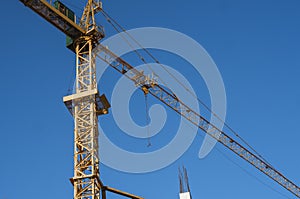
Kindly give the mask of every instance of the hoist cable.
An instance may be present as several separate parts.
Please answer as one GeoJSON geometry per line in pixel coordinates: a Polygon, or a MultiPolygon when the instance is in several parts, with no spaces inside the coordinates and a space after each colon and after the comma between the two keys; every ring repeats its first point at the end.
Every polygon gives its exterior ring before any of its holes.
{"type": "MultiPolygon", "coordinates": [[[[127,32],[125,28],[124,28],[115,20],[107,13],[103,10],[102,11],[103,15],[110,19],[110,24],[112,24],[111,22],[115,23],[122,31],[121,31],[114,25],[113,25],[115,28],[119,33],[123,32],[145,52],[147,53],[150,58],[152,58],[155,62],[156,63],[161,66],[163,70],[164,70],[179,84],[201,104],[216,118],[221,122],[223,123],[225,127],[226,127],[238,138],[256,154],[263,160],[267,163],[268,163],[270,167],[275,168],[259,153],[244,139],[228,124],[214,112],[197,96],[179,80],[162,64],[151,54],[149,50],[143,47],[131,34],[127,32]]],[[[144,57],[142,61],[145,61],[144,57]]]]}
{"type": "Polygon", "coordinates": [[[152,146],[150,138],[150,128],[149,123],[150,121],[149,114],[148,110],[149,111],[148,99],[147,95],[148,97],[147,93],[144,93],[145,101],[145,108],[146,118],[146,122],[147,128],[146,126],[147,130],[147,140],[148,142],[147,147],[148,147],[152,146]]]}
{"type": "MultiPolygon", "coordinates": [[[[156,74],[154,70],[150,65],[150,64],[146,62],[145,58],[137,51],[127,38],[124,37],[123,34],[120,34],[122,38],[130,47],[137,55],[140,59],[149,69],[153,74],[154,75],[160,80],[162,84],[169,88],[167,83],[157,74],[156,74]]],[[[112,25],[112,26],[118,33],[122,33],[124,31],[119,30],[112,22],[112,21],[115,22],[115,20],[113,19],[106,13],[102,10],[102,13],[103,15],[106,19],[108,23],[112,25]]],[[[175,95],[171,90],[170,91],[171,93],[175,95]]],[[[116,24],[119,26],[121,25],[116,24]]],[[[126,34],[128,34],[127,31],[126,34]]]]}

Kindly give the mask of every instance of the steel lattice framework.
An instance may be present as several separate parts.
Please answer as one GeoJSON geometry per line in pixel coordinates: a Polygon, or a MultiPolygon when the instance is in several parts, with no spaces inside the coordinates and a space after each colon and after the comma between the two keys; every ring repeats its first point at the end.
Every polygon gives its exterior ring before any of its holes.
{"type": "MultiPolygon", "coordinates": [[[[74,199],[106,199],[106,191],[111,192],[128,198],[137,199],[143,199],[143,198],[114,188],[103,185],[100,179],[99,165],[98,128],[98,116],[108,113],[109,104],[104,95],[100,96],[98,92],[96,78],[96,70],[95,61],[96,55],[93,50],[104,36],[104,32],[102,27],[96,25],[95,19],[94,15],[102,9],[101,2],[93,0],[88,0],[87,4],[83,12],[79,25],[78,25],[50,3],[45,0],[20,0],[24,5],[28,7],[52,24],[67,35],[72,43],[68,48],[76,54],[76,80],[75,93],[69,96],[64,97],[64,102],[67,107],[74,118],[74,177],[70,179],[74,187],[74,199]]],[[[58,0],[56,3],[60,3],[58,0]]]]}
{"type": "Polygon", "coordinates": [[[74,186],[74,199],[106,199],[106,191],[118,194],[133,199],[143,199],[140,197],[103,185],[100,180],[99,166],[98,135],[98,116],[107,113],[107,109],[110,106],[105,97],[99,95],[97,88],[95,60],[96,55],[109,65],[133,81],[145,94],[149,93],[193,124],[242,158],[299,198],[300,198],[300,188],[265,161],[240,144],[200,115],[179,99],[170,91],[161,86],[154,80],[155,78],[144,75],[143,72],[136,70],[132,66],[103,46],[98,43],[105,36],[102,28],[96,25],[94,15],[101,10],[101,3],[94,0],[88,0],[79,24],[79,26],[45,0],[19,0],[23,3],[67,35],[73,41],[73,45],[70,49],[76,53],[76,85],[75,94],[64,97],[64,101],[67,107],[74,117],[74,177],[70,180],[74,186]]]}
{"type": "Polygon", "coordinates": [[[270,165],[243,146],[236,141],[196,112],[183,102],[175,95],[171,92],[159,85],[148,76],[144,75],[143,72],[137,70],[132,66],[102,45],[98,45],[96,51],[99,58],[105,62],[110,66],[115,69],[119,72],[127,77],[134,82],[136,86],[140,87],[144,92],[150,94],[159,100],[192,123],[222,144],[229,149],[252,165],[275,181],[283,187],[292,193],[300,199],[300,188],[290,180],[270,165]]]}
{"type": "Polygon", "coordinates": [[[67,35],[72,38],[77,38],[85,34],[85,30],[67,17],[63,14],[59,12],[49,3],[45,0],[19,0],[26,6],[30,8],[38,14],[67,35]]]}
{"type": "Polygon", "coordinates": [[[98,124],[96,100],[96,95],[98,95],[96,76],[95,55],[91,52],[100,39],[101,39],[105,36],[99,32],[95,22],[94,15],[99,8],[94,2],[93,0],[89,0],[82,16],[80,26],[87,32],[84,36],[74,39],[74,43],[76,56],[76,90],[75,94],[64,98],[64,102],[72,102],[72,107],[74,119],[74,176],[71,181],[72,181],[74,188],[74,199],[100,199],[101,181],[100,182],[99,164],[98,129],[98,124]]]}
{"type": "Polygon", "coordinates": [[[95,58],[92,52],[92,39],[88,37],[82,37],[76,45],[76,94],[81,94],[81,97],[73,99],[74,121],[75,126],[74,133],[74,176],[72,180],[74,184],[74,198],[77,199],[89,198],[94,199],[99,199],[101,186],[99,172],[98,133],[98,121],[96,113],[96,105],[95,96],[96,92],[90,92],[93,91],[97,91],[96,77],[95,58]]]}

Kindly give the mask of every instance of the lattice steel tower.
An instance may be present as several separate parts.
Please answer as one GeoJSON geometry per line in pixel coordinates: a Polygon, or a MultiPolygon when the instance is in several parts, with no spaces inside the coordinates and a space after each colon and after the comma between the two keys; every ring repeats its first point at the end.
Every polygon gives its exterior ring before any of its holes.
{"type": "Polygon", "coordinates": [[[74,187],[74,199],[106,199],[106,191],[134,199],[141,199],[143,198],[111,187],[103,185],[100,179],[99,167],[98,126],[98,115],[107,114],[110,107],[109,103],[104,95],[100,96],[98,92],[97,84],[95,58],[97,53],[92,50],[99,45],[99,41],[104,38],[104,32],[101,26],[96,25],[95,18],[95,14],[102,10],[102,3],[97,0],[88,0],[82,16],[77,25],[75,13],[64,5],[61,1],[57,0],[54,1],[50,0],[19,0],[24,4],[67,35],[66,43],[68,48],[76,54],[76,70],[75,93],[63,98],[65,104],[73,116],[75,125],[74,130],[74,177],[70,179],[74,187]]]}
{"type": "Polygon", "coordinates": [[[86,34],[73,41],[71,48],[74,47],[76,55],[76,77],[75,94],[65,97],[64,96],[64,101],[73,114],[74,120],[74,176],[71,180],[74,187],[74,199],[81,199],[85,198],[94,199],[99,199],[100,197],[101,184],[99,170],[99,166],[98,127],[98,121],[97,116],[107,112],[102,105],[98,94],[96,74],[95,55],[92,50],[104,36],[102,29],[96,25],[94,15],[101,10],[101,4],[92,0],[89,0],[82,16],[79,26],[85,30],[86,34]]]}

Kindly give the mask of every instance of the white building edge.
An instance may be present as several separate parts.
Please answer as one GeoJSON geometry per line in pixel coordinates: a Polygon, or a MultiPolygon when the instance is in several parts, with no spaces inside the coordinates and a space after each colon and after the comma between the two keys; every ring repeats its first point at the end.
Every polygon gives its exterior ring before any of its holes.
{"type": "Polygon", "coordinates": [[[180,193],[179,195],[180,199],[191,199],[191,197],[190,192],[186,192],[184,193],[180,193]]]}

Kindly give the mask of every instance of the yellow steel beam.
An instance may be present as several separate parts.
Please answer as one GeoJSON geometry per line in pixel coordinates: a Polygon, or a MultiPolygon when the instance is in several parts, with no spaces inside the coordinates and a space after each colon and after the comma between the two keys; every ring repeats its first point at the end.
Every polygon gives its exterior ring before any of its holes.
{"type": "Polygon", "coordinates": [[[121,191],[117,189],[111,187],[105,186],[102,188],[106,191],[107,191],[120,195],[133,199],[145,199],[139,196],[134,195],[123,191],[121,191]]]}
{"type": "Polygon", "coordinates": [[[54,7],[51,4],[44,0],[20,0],[23,4],[31,9],[45,19],[52,24],[57,28],[73,39],[77,39],[81,36],[86,34],[86,31],[83,29],[73,21],[66,16],[54,7]]]}

